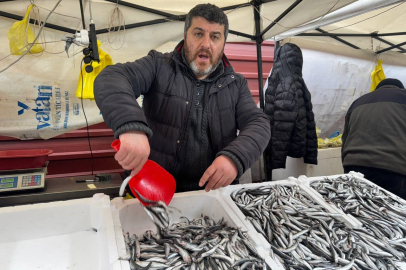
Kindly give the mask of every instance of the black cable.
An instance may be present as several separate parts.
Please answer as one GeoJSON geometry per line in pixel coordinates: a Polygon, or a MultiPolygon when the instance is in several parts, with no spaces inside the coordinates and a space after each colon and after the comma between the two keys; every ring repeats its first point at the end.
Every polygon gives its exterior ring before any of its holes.
{"type": "Polygon", "coordinates": [[[82,59],[80,67],[81,77],[82,81],[81,98],[81,104],[83,113],[85,118],[87,130],[87,134],[88,142],[89,147],[92,160],[92,178],[94,174],[94,157],[92,151],[90,140],[90,135],[88,121],[85,112],[83,102],[83,95],[84,87],[83,76],[82,67],[84,60],[85,59],[82,59]]]}

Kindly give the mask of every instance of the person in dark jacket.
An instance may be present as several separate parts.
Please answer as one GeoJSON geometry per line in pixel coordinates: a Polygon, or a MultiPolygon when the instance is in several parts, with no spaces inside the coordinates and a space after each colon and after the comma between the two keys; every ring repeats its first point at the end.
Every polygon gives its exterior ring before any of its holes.
{"type": "Polygon", "coordinates": [[[115,137],[121,140],[121,149],[114,157],[125,170],[132,170],[131,174],[136,175],[148,158],[158,163],[175,177],[177,185],[176,192],[202,189],[205,184],[205,191],[212,190],[229,185],[243,174],[259,157],[265,148],[270,138],[270,127],[266,117],[256,105],[252,97],[245,78],[241,75],[235,72],[224,54],[224,48],[228,32],[228,18],[221,9],[211,4],[201,4],[193,8],[187,16],[185,23],[184,38],[171,53],[162,53],[152,50],[147,56],[133,62],[106,67],[98,76],[94,82],[95,99],[106,123],[114,131],[115,137]],[[142,109],[135,99],[144,94],[142,109]]]}
{"type": "Polygon", "coordinates": [[[396,79],[385,79],[379,83],[374,91],[364,95],[353,102],[348,111],[345,118],[345,124],[342,139],[342,160],[345,173],[350,171],[354,171],[362,173],[366,179],[399,196],[405,199],[406,161],[406,91],[402,83],[396,79]]]}
{"type": "Polygon", "coordinates": [[[271,127],[271,132],[272,136],[268,146],[267,166],[271,169],[285,168],[287,155],[294,158],[304,158],[304,162],[310,164],[317,164],[317,150],[318,146],[315,121],[312,109],[311,96],[302,77],[302,73],[303,59],[301,50],[297,45],[290,43],[286,43],[277,50],[273,67],[270,75],[268,79],[268,86],[265,93],[265,112],[269,119],[271,127]]]}

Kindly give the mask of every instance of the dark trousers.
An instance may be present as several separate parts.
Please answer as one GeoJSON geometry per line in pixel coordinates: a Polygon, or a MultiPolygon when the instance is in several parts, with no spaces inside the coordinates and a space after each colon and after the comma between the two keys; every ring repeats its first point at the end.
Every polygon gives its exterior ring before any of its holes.
{"type": "Polygon", "coordinates": [[[354,166],[344,166],[345,173],[352,171],[358,172],[363,174],[365,179],[366,179],[394,194],[406,200],[405,184],[406,176],[391,171],[375,168],[370,167],[354,166]]]}

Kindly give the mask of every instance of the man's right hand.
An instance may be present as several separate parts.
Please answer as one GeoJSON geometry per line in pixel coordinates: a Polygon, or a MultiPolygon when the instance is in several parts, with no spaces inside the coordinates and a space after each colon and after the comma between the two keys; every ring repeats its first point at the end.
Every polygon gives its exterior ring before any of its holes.
{"type": "Polygon", "coordinates": [[[136,175],[141,169],[146,162],[149,156],[150,152],[150,147],[148,139],[145,133],[140,131],[132,131],[124,133],[119,136],[120,142],[120,147],[119,151],[115,154],[115,158],[122,167],[126,170],[132,170],[131,175],[132,176],[136,175]]]}

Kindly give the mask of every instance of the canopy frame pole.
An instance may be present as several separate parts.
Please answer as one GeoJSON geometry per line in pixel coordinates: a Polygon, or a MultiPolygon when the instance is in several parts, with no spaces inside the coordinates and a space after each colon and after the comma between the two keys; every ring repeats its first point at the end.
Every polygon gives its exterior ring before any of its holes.
{"type": "Polygon", "coordinates": [[[80,10],[81,14],[82,22],[83,29],[86,29],[84,14],[84,10],[82,0],[79,0],[80,6],[80,10]]]}
{"type": "Polygon", "coordinates": [[[264,34],[270,30],[273,27],[281,20],[291,11],[298,5],[303,1],[301,0],[297,0],[290,6],[280,15],[267,27],[259,34],[256,35],[258,35],[262,38],[264,34]]]}
{"type": "MultiPolygon", "coordinates": [[[[335,36],[340,37],[340,36],[345,37],[378,37],[391,36],[406,35],[406,32],[402,32],[384,33],[380,33],[382,34],[377,33],[373,32],[375,33],[365,34],[360,34],[340,33],[333,33],[335,36]]],[[[323,36],[328,36],[331,34],[329,33],[301,33],[296,35],[297,36],[314,36],[318,37],[323,36]]]]}
{"type": "MultiPolygon", "coordinates": [[[[302,33],[295,36],[323,37],[326,36],[331,37],[347,45],[356,49],[360,49],[358,47],[338,37],[342,36],[343,37],[370,37],[378,40],[391,46],[389,50],[392,49],[396,48],[396,45],[380,37],[391,36],[393,36],[406,35],[406,32],[381,33],[381,34],[374,32],[375,33],[365,34],[355,34],[339,33],[335,33],[333,34],[323,30],[319,28],[314,29],[318,31],[321,33],[302,33]]],[[[399,51],[397,52],[404,53],[406,52],[404,48],[398,46],[399,51]]],[[[377,54],[381,52],[376,52],[377,54]]]]}
{"type": "MultiPolygon", "coordinates": [[[[76,30],[74,29],[68,28],[61,26],[49,23],[46,23],[44,27],[64,32],[75,34],[76,32],[76,30]]],[[[1,11],[0,12],[0,16],[7,18],[12,19],[19,21],[23,19],[23,16],[16,15],[14,14],[1,11]]],[[[38,21],[33,20],[35,19],[30,19],[30,23],[33,24],[38,24],[38,21]]]]}
{"type": "Polygon", "coordinates": [[[329,34],[327,35],[334,39],[355,49],[361,49],[355,45],[340,38],[336,36],[335,35],[335,34],[330,33],[319,28],[314,29],[322,33],[329,34]]]}
{"type": "MultiPolygon", "coordinates": [[[[256,35],[253,39],[256,43],[257,60],[258,80],[259,91],[260,107],[263,112],[265,106],[263,88],[263,79],[262,56],[262,45],[263,39],[261,33],[261,20],[259,12],[260,4],[261,6],[261,1],[253,1],[252,4],[254,8],[253,13],[254,11],[255,31],[255,35],[256,35]]],[[[265,175],[265,181],[272,181],[272,169],[269,173],[268,169],[267,162],[268,153],[266,149],[263,154],[263,159],[265,175]]]]}
{"type": "MultiPolygon", "coordinates": [[[[256,36],[255,40],[256,42],[257,59],[258,77],[259,90],[260,100],[260,108],[264,110],[264,105],[263,86],[263,80],[262,59],[262,46],[261,46],[263,41],[262,37],[260,34],[260,16],[256,9],[254,11],[255,28],[256,36]]],[[[259,11],[259,4],[255,2],[254,7],[256,7],[259,11]]]]}
{"type": "Polygon", "coordinates": [[[149,8],[139,5],[131,3],[125,1],[117,0],[103,0],[109,2],[116,4],[118,3],[118,4],[132,8],[158,15],[166,17],[173,17],[176,15],[168,13],[160,11],[155,9],[149,8]]]}
{"type": "MultiPolygon", "coordinates": [[[[120,0],[105,0],[105,1],[113,3],[117,3],[121,5],[147,12],[154,14],[159,15],[166,17],[175,17],[176,15],[169,13],[160,11],[155,9],[149,8],[139,5],[120,0]]],[[[247,3],[234,5],[221,8],[224,11],[231,10],[237,8],[246,7],[251,6],[251,3],[247,3]]],[[[186,17],[186,15],[179,15],[180,17],[186,17]]],[[[275,0],[269,0],[266,2],[277,1],[275,0]]]]}
{"type": "Polygon", "coordinates": [[[232,30],[227,31],[231,34],[233,34],[239,36],[245,37],[252,40],[255,40],[255,36],[254,36],[244,33],[232,30]]]}
{"type": "MultiPolygon", "coordinates": [[[[379,37],[380,36],[373,36],[373,38],[377,39],[377,40],[387,44],[391,46],[395,46],[396,45],[384,39],[379,37]]],[[[406,50],[404,48],[400,47],[398,47],[399,51],[397,52],[404,53],[406,52],[406,50]]]]}
{"type": "Polygon", "coordinates": [[[386,48],[376,52],[376,54],[379,54],[395,48],[399,48],[401,46],[406,45],[406,42],[401,42],[403,43],[400,43],[396,45],[394,45],[390,47],[386,48]]]}

